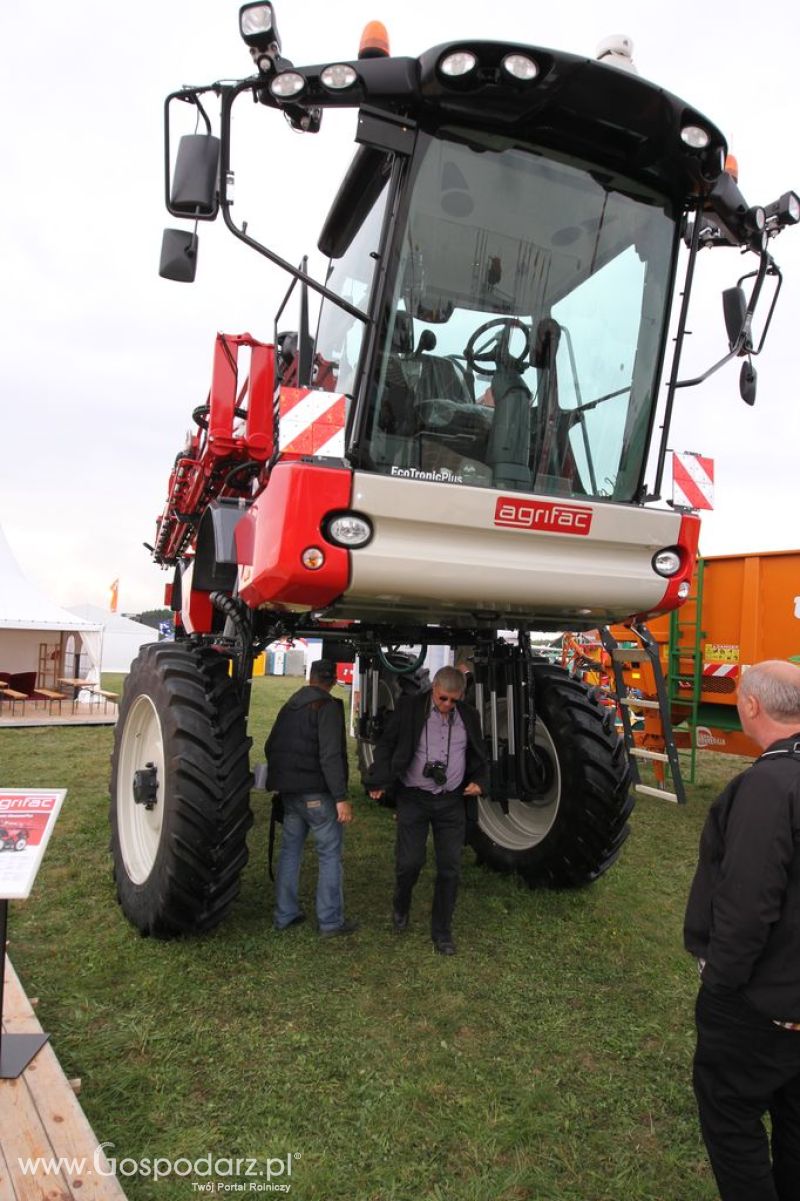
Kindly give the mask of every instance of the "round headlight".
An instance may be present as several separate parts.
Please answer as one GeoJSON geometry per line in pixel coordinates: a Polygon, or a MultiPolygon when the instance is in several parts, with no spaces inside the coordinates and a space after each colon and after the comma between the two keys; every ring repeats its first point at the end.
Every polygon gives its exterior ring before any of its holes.
{"type": "Polygon", "coordinates": [[[477,60],[475,55],[467,51],[458,51],[448,55],[441,60],[439,67],[441,73],[449,77],[460,77],[469,74],[477,66],[477,60]]]}
{"type": "Polygon", "coordinates": [[[275,97],[280,99],[293,97],[299,94],[305,87],[305,78],[297,72],[287,71],[276,75],[270,83],[269,87],[271,92],[275,97]]]}
{"type": "Polygon", "coordinates": [[[338,545],[350,548],[355,548],[363,546],[369,541],[372,535],[372,528],[370,524],[365,518],[352,514],[344,514],[331,520],[327,528],[327,535],[330,540],[338,545]]]}
{"type": "Polygon", "coordinates": [[[700,150],[704,149],[710,144],[710,136],[708,132],[700,126],[694,125],[688,125],[682,128],[680,136],[682,141],[690,148],[700,150]]]}
{"type": "Polygon", "coordinates": [[[302,565],[310,570],[318,570],[325,564],[325,556],[323,552],[320,548],[313,546],[305,549],[302,553],[301,558],[302,565]]]}
{"type": "Polygon", "coordinates": [[[671,549],[667,549],[659,552],[654,556],[652,562],[654,570],[660,575],[668,578],[677,574],[681,567],[681,556],[677,550],[671,549]]]}
{"type": "Polygon", "coordinates": [[[502,65],[508,74],[521,81],[531,81],[539,75],[539,69],[537,63],[526,55],[518,54],[509,54],[503,60],[502,65]]]}
{"type": "Polygon", "coordinates": [[[325,68],[320,75],[320,80],[325,87],[332,90],[343,90],[353,85],[357,79],[357,74],[354,68],[347,64],[335,64],[325,68]]]}

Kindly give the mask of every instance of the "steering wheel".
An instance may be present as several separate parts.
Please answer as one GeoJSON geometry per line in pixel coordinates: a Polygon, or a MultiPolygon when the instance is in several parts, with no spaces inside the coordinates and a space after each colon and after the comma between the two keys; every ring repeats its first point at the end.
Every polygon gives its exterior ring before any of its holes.
{"type": "Polygon", "coordinates": [[[469,368],[479,375],[486,377],[491,376],[498,368],[509,368],[521,373],[525,368],[525,363],[530,349],[531,329],[518,318],[500,317],[484,323],[473,332],[463,353],[469,368]],[[522,332],[524,343],[521,354],[512,355],[510,347],[512,335],[516,329],[522,332]],[[491,331],[497,331],[479,347],[478,341],[491,331]]]}

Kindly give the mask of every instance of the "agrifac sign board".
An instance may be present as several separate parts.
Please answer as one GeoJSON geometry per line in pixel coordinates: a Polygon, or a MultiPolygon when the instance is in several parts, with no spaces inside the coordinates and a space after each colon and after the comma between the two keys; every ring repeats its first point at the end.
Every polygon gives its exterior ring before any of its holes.
{"type": "Polygon", "coordinates": [[[0,900],[24,899],[29,896],[67,790],[12,790],[0,788],[0,900]]]}

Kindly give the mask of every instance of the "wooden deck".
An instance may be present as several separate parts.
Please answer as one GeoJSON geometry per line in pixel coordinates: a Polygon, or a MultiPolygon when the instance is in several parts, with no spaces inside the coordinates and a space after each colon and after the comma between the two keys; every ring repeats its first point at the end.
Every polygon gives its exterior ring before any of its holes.
{"type": "Polygon", "coordinates": [[[63,701],[60,712],[50,712],[48,702],[27,701],[22,709],[18,706],[13,714],[10,705],[5,705],[0,712],[0,728],[11,728],[101,725],[113,725],[117,722],[118,708],[116,703],[105,700],[91,704],[82,702],[73,704],[71,699],[63,701]]]}
{"type": "MultiPolygon", "coordinates": [[[[0,1201],[125,1201],[125,1195],[115,1176],[94,1172],[94,1163],[98,1142],[62,1069],[48,1041],[17,1080],[0,1080],[0,1201]],[[62,1161],[59,1171],[24,1173],[21,1162],[39,1158],[62,1161]],[[82,1171],[75,1170],[82,1160],[85,1164],[82,1171]]],[[[3,1029],[11,1033],[40,1033],[41,1028],[10,961],[6,957],[6,967],[3,1029]]],[[[105,1161],[101,1160],[102,1171],[109,1171],[105,1161]]]]}

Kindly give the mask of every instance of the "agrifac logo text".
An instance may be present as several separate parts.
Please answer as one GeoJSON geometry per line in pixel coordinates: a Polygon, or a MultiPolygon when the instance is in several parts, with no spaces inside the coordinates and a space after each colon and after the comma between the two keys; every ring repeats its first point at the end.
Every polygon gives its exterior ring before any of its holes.
{"type": "Polygon", "coordinates": [[[535,530],[572,535],[589,535],[594,511],[589,507],[565,504],[558,502],[534,501],[505,496],[497,499],[494,520],[496,526],[535,530]]]}

